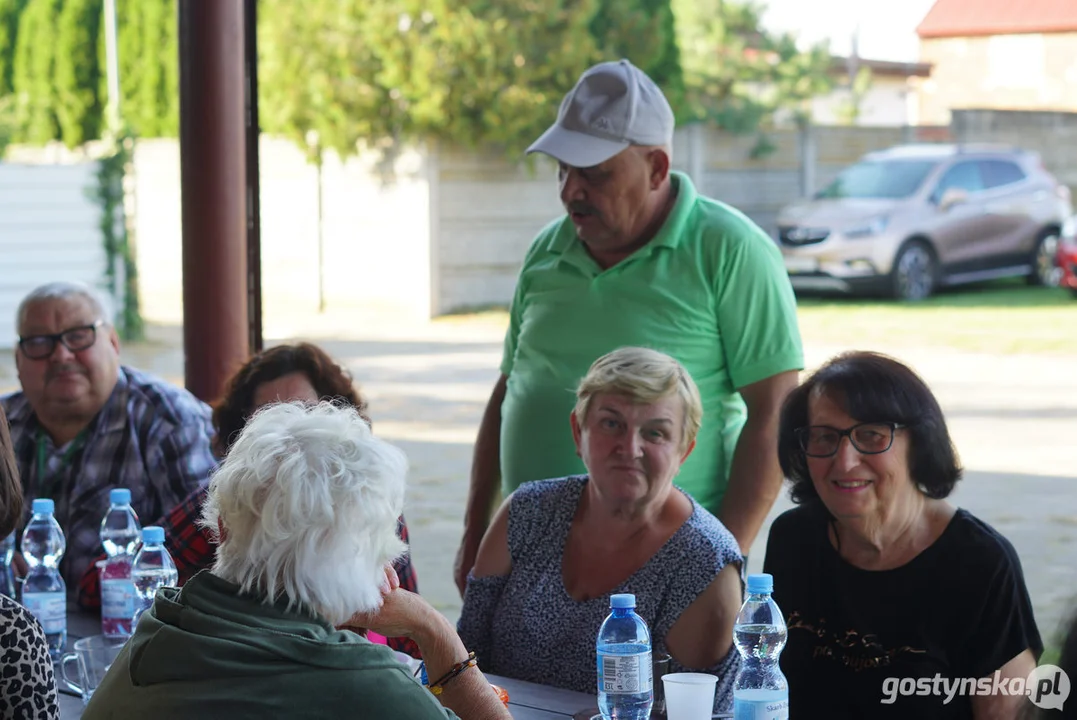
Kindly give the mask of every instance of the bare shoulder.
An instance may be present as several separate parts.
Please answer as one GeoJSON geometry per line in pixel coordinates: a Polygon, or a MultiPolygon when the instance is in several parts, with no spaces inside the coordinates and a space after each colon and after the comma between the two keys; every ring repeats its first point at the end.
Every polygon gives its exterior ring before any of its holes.
{"type": "Polygon", "coordinates": [[[476,558],[472,573],[476,578],[492,576],[501,576],[508,575],[511,571],[512,566],[508,540],[508,528],[509,516],[513,495],[509,495],[503,502],[483,537],[476,558]]]}
{"type": "Polygon", "coordinates": [[[666,635],[666,646],[670,653],[679,664],[689,668],[708,668],[714,666],[727,654],[732,643],[732,626],[741,605],[742,595],[739,566],[732,562],[724,567],[680,616],[666,635]]]}

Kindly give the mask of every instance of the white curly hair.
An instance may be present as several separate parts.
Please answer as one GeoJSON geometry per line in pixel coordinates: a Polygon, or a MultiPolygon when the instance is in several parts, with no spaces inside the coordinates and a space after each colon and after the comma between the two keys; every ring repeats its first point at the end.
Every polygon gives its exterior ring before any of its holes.
{"type": "Polygon", "coordinates": [[[373,436],[367,423],[354,408],[322,402],[313,406],[296,403],[271,404],[261,409],[248,422],[211,481],[201,523],[215,535],[223,528],[212,573],[239,585],[243,591],[262,594],[267,603],[286,598],[289,608],[302,607],[338,625],[357,613],[379,608],[384,565],[401,555],[407,547],[396,535],[397,519],[403,507],[407,461],[401,450],[373,436]]]}

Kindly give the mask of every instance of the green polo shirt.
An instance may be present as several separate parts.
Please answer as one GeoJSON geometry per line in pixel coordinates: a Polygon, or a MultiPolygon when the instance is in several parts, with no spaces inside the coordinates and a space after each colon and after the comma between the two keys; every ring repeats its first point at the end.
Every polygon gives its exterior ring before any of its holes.
{"type": "Polygon", "coordinates": [[[568,419],[575,403],[575,388],[595,359],[622,346],[647,346],[677,358],[697,382],[703,401],[703,421],[695,450],[682,467],[675,481],[709,511],[717,512],[725,491],[733,451],[747,412],[737,389],[774,375],[804,367],[794,296],[779,251],[771,239],[741,212],[698,194],[686,174],[671,174],[677,193],[675,205],[655,238],[630,257],[605,271],[589,256],[566,216],[544,228],[529,249],[517,282],[500,370],[509,378],[502,413],[500,453],[503,492],[507,494],[524,482],[586,472],[575,450],[568,419]]]}

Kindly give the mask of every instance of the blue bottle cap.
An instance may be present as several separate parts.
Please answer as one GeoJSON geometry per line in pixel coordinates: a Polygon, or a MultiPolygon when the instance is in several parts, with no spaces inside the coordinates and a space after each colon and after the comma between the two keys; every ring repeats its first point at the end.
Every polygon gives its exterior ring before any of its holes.
{"type": "Polygon", "coordinates": [[[164,539],[165,537],[163,528],[159,526],[147,526],[142,529],[142,540],[144,545],[160,545],[164,543],[164,539]]]}
{"type": "Polygon", "coordinates": [[[747,590],[749,594],[768,593],[773,593],[773,579],[772,575],[766,573],[756,574],[748,575],[747,580],[747,590]]]}
{"type": "Polygon", "coordinates": [[[117,505],[129,505],[131,500],[131,493],[129,489],[125,488],[115,488],[110,491],[109,498],[110,504],[117,505]]]}
{"type": "Polygon", "coordinates": [[[610,598],[610,607],[616,609],[632,609],[636,607],[635,595],[630,593],[625,593],[623,594],[613,594],[610,598]]]}
{"type": "Polygon", "coordinates": [[[33,500],[32,507],[32,514],[53,514],[55,510],[54,500],[46,498],[38,498],[33,500]]]}

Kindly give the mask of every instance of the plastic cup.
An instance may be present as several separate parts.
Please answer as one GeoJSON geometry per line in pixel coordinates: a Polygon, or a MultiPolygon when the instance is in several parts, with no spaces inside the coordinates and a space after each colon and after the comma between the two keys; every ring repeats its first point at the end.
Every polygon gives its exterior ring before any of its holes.
{"type": "Polygon", "coordinates": [[[713,710],[716,688],[717,676],[700,673],[674,673],[663,675],[663,680],[667,720],[710,720],[713,710]]]}

